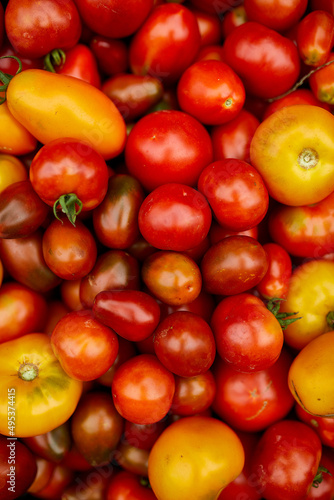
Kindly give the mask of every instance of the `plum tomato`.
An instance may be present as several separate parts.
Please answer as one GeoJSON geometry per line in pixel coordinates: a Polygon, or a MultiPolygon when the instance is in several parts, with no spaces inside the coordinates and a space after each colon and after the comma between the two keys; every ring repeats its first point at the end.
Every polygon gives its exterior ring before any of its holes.
{"type": "Polygon", "coordinates": [[[290,0],[287,2],[284,0],[245,0],[244,5],[246,16],[249,21],[256,21],[278,32],[285,32],[294,26],[303,16],[307,7],[307,0],[290,0]]]}
{"type": "Polygon", "coordinates": [[[307,65],[318,67],[324,64],[327,60],[334,43],[334,18],[332,14],[323,10],[315,10],[309,13],[297,24],[297,45],[301,59],[307,65]]]}
{"type": "Polygon", "coordinates": [[[272,242],[268,242],[263,245],[263,247],[266,252],[268,259],[268,269],[261,281],[257,284],[256,289],[264,299],[269,299],[280,298],[285,299],[287,295],[292,271],[292,262],[289,254],[284,247],[272,242]]]}

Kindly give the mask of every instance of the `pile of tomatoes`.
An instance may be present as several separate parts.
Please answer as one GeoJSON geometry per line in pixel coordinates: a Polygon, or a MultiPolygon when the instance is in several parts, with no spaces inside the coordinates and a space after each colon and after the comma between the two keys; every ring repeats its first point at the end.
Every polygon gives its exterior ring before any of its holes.
{"type": "Polygon", "coordinates": [[[54,500],[330,500],[334,498],[334,51],[334,0],[53,0],[7,0],[0,8],[0,328],[0,499],[32,498],[54,500]]]}

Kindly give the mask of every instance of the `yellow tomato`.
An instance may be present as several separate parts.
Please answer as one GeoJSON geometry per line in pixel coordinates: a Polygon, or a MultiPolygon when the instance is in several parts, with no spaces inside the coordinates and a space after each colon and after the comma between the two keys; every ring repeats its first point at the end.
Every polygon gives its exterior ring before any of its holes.
{"type": "Polygon", "coordinates": [[[306,346],[309,342],[320,335],[333,329],[334,293],[334,262],[325,260],[315,260],[306,262],[295,269],[290,280],[288,293],[285,301],[282,302],[280,312],[298,312],[293,317],[302,317],[288,326],[284,332],[285,342],[292,347],[299,350],[306,346]]]}
{"type": "MultiPolygon", "coordinates": [[[[28,173],[27,169],[21,161],[17,158],[9,154],[0,154],[0,192],[4,190],[8,186],[16,182],[22,181],[28,179],[28,173]]],[[[1,111],[1,105],[0,107],[0,113],[1,111]]],[[[1,124],[1,117],[0,122],[1,124]]]]}
{"type": "Polygon", "coordinates": [[[327,417],[334,417],[334,364],[333,360],[334,344],[334,331],[330,331],[316,338],[300,351],[293,361],[289,371],[288,380],[289,388],[296,401],[306,411],[316,416],[327,417]]]}
{"type": "Polygon", "coordinates": [[[53,353],[49,336],[41,333],[32,333],[0,345],[0,434],[18,437],[29,437],[46,433],[68,420],[75,410],[82,393],[82,382],[70,378],[62,369],[57,359],[53,353]]]}
{"type": "Polygon", "coordinates": [[[262,122],[256,130],[251,142],[250,151],[251,162],[263,177],[271,197],[285,205],[298,206],[307,205],[319,202],[330,194],[334,189],[334,116],[328,111],[320,107],[311,105],[293,105],[278,110],[262,122]]]}
{"type": "Polygon", "coordinates": [[[42,143],[46,144],[57,138],[68,137],[86,141],[106,159],[110,159],[122,152],[126,139],[126,128],[124,120],[113,102],[100,90],[86,82],[77,78],[37,69],[29,69],[15,75],[10,82],[7,91],[7,101],[10,112],[27,130],[42,143]]]}
{"type": "Polygon", "coordinates": [[[221,421],[212,417],[193,416],[183,418],[169,425],[158,438],[150,452],[148,467],[148,476],[153,491],[159,500],[215,500],[223,489],[239,475],[243,469],[245,457],[243,447],[239,438],[231,428],[221,421]]]}
{"type": "Polygon", "coordinates": [[[0,152],[13,155],[23,155],[34,151],[37,146],[37,139],[17,120],[14,117],[9,110],[6,102],[0,105],[0,152]]]}

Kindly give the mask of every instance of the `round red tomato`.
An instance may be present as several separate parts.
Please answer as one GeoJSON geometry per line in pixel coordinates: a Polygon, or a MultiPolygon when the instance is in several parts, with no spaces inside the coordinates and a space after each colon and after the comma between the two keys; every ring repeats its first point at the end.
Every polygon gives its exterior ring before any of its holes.
{"type": "Polygon", "coordinates": [[[287,2],[284,0],[244,0],[244,6],[246,14],[249,21],[255,21],[279,32],[283,32],[286,31],[295,25],[303,15],[307,7],[307,0],[290,0],[287,2]]]}

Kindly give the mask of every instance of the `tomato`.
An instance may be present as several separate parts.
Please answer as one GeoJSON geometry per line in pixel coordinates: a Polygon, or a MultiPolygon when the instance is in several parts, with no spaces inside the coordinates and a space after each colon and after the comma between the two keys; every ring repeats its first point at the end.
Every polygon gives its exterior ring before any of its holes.
{"type": "Polygon", "coordinates": [[[219,45],[221,41],[221,31],[220,20],[216,16],[199,9],[190,6],[190,9],[196,17],[200,33],[201,38],[200,45],[201,47],[215,44],[219,45]]]}
{"type": "Polygon", "coordinates": [[[46,64],[46,69],[60,74],[67,75],[78,78],[89,83],[95,87],[100,88],[101,86],[101,79],[98,68],[97,62],[95,56],[89,47],[81,43],[78,43],[73,47],[59,54],[59,51],[56,51],[56,54],[52,53],[50,63],[46,64]]]}
{"type": "Polygon", "coordinates": [[[156,441],[151,451],[149,459],[149,481],[154,492],[160,500],[179,500],[189,498],[196,500],[203,498],[214,500],[220,491],[238,476],[243,469],[245,457],[243,447],[239,438],[231,428],[221,421],[212,417],[193,416],[183,418],[169,425],[156,441]],[[203,462],[203,457],[207,458],[203,462]]]}
{"type": "Polygon", "coordinates": [[[248,432],[262,431],[271,424],[286,417],[294,405],[294,400],[289,389],[287,379],[290,366],[294,357],[283,347],[280,357],[272,366],[264,370],[246,373],[235,370],[232,365],[228,364],[218,357],[214,363],[213,370],[217,387],[216,394],[212,407],[213,411],[222,419],[235,429],[248,432]]]}
{"type": "Polygon", "coordinates": [[[34,497],[43,499],[48,500],[54,500],[62,495],[63,490],[73,481],[74,477],[74,472],[68,467],[66,467],[61,464],[56,464],[46,485],[40,490],[34,493],[34,497]]]}
{"type": "Polygon", "coordinates": [[[245,0],[244,5],[245,10],[248,20],[257,22],[279,32],[286,31],[296,24],[304,14],[307,7],[307,0],[292,0],[287,3],[283,0],[245,0]]]}
{"type": "Polygon", "coordinates": [[[195,300],[186,304],[176,305],[170,305],[160,302],[161,316],[162,319],[173,312],[180,311],[187,311],[192,312],[202,317],[205,321],[209,323],[214,309],[216,304],[214,299],[212,295],[202,290],[195,300]]]}
{"type": "MultiPolygon", "coordinates": [[[[315,96],[319,101],[327,103],[331,105],[334,103],[333,75],[333,64],[330,64],[320,69],[310,76],[309,81],[310,86],[312,91],[315,96]]],[[[334,59],[334,52],[330,52],[326,62],[333,61],[334,59]]]]}
{"type": "Polygon", "coordinates": [[[33,482],[37,473],[36,457],[31,452],[21,441],[15,440],[10,440],[4,436],[0,436],[0,500],[13,500],[22,496],[31,485],[33,482]]]}
{"type": "Polygon", "coordinates": [[[160,317],[160,308],[156,300],[150,295],[142,291],[134,290],[113,290],[109,291],[103,291],[97,294],[94,301],[93,309],[94,317],[104,324],[112,328],[117,334],[126,339],[132,341],[140,341],[150,336],[158,325],[160,317]]]}
{"type": "Polygon", "coordinates": [[[17,62],[14,58],[10,57],[6,57],[2,58],[4,56],[15,56],[19,58],[21,62],[22,66],[22,70],[34,68],[39,69],[43,69],[44,62],[42,57],[38,58],[24,57],[15,50],[12,46],[7,39],[3,45],[0,50],[0,70],[8,74],[15,74],[17,70],[17,62]]]}
{"type": "Polygon", "coordinates": [[[119,443],[114,453],[113,458],[118,465],[124,470],[141,476],[146,479],[148,474],[148,463],[149,455],[150,451],[145,449],[139,448],[128,443],[126,440],[122,439],[119,443]]]}
{"type": "Polygon", "coordinates": [[[0,193],[7,187],[13,183],[26,180],[28,177],[28,172],[22,161],[18,158],[12,155],[8,154],[0,154],[0,193]]]}
{"type": "Polygon", "coordinates": [[[47,302],[43,295],[21,284],[14,281],[8,281],[3,283],[0,289],[0,343],[9,341],[35,331],[42,331],[46,322],[48,310],[47,302]]]}
{"type": "Polygon", "coordinates": [[[285,419],[273,424],[266,429],[260,439],[254,451],[252,468],[258,488],[268,500],[280,500],[286,498],[293,500],[301,500],[305,498],[311,487],[319,466],[322,452],[321,442],[314,430],[303,423],[289,419],[285,419]]]}
{"type": "Polygon", "coordinates": [[[214,160],[220,160],[230,158],[238,159],[250,163],[250,152],[249,154],[251,140],[260,122],[252,113],[243,108],[234,119],[230,120],[224,124],[212,127],[210,132],[213,146],[213,152],[214,160]]]}
{"type": "Polygon", "coordinates": [[[166,416],[170,408],[175,390],[175,382],[172,373],[158,360],[156,356],[149,354],[139,354],[121,364],[116,371],[112,383],[112,393],[115,406],[117,410],[125,419],[138,424],[149,424],[157,422],[166,416]]]}
{"type": "Polygon", "coordinates": [[[164,110],[154,112],[143,117],[135,124],[130,133],[125,148],[125,161],[130,174],[137,178],[144,188],[150,191],[163,184],[173,182],[195,186],[200,173],[205,166],[212,161],[212,145],[209,133],[200,122],[186,113],[176,110],[164,110]]]}
{"type": "Polygon", "coordinates": [[[149,290],[156,298],[169,305],[182,305],[187,304],[195,300],[200,295],[202,284],[202,277],[199,267],[193,259],[182,253],[170,251],[158,251],[147,257],[143,263],[141,270],[142,280],[149,290]]]}
{"type": "Polygon", "coordinates": [[[323,260],[311,260],[302,264],[295,269],[292,274],[287,295],[286,300],[282,302],[280,310],[283,312],[294,311],[301,319],[289,325],[286,329],[284,333],[286,343],[295,349],[300,350],[312,340],[326,332],[333,329],[334,291],[334,262],[323,260]]]}
{"type": "Polygon", "coordinates": [[[105,247],[116,249],[125,249],[133,244],[137,239],[139,235],[138,218],[139,209],[145,197],[143,189],[139,182],[132,176],[125,174],[115,174],[109,178],[108,187],[107,192],[103,200],[93,212],[93,225],[96,237],[105,247]]]}
{"type": "Polygon", "coordinates": [[[310,341],[297,355],[294,359],[291,365],[288,376],[288,382],[290,390],[296,401],[310,414],[321,417],[334,417],[333,388],[333,381],[334,377],[333,366],[331,358],[331,353],[334,340],[334,332],[330,331],[319,336],[310,341]]]}
{"type": "Polygon", "coordinates": [[[55,464],[50,461],[40,457],[36,455],[36,459],[35,459],[37,467],[37,472],[34,481],[28,489],[28,493],[33,494],[41,490],[45,487],[50,480],[55,468],[55,464]]]}
{"type": "Polygon", "coordinates": [[[263,247],[266,252],[268,259],[268,269],[261,281],[257,284],[256,289],[264,299],[280,298],[285,299],[287,295],[292,271],[292,262],[289,254],[281,245],[270,242],[264,244],[263,247]]]}
{"type": "Polygon", "coordinates": [[[204,256],[201,262],[201,267],[204,289],[209,293],[221,295],[234,295],[249,290],[261,281],[268,269],[268,261],[265,251],[260,243],[252,237],[235,235],[227,237],[211,246],[204,256]]]}
{"type": "Polygon", "coordinates": [[[237,5],[228,10],[225,14],[222,19],[221,26],[222,30],[223,38],[224,39],[238,26],[248,21],[248,20],[243,2],[241,5],[237,5]]]}
{"type": "Polygon", "coordinates": [[[93,500],[105,500],[109,481],[110,472],[104,472],[103,467],[95,471],[82,472],[79,476],[77,475],[69,485],[63,490],[62,494],[63,500],[77,500],[79,494],[84,500],[89,498],[93,500]]]}
{"type": "Polygon", "coordinates": [[[7,102],[10,113],[42,144],[46,144],[56,139],[61,139],[66,137],[87,142],[107,160],[120,154],[124,148],[126,137],[126,129],[124,121],[114,104],[102,91],[80,79],[36,69],[29,69],[18,74],[10,80],[7,91],[7,102]],[[67,102],[64,106],[64,98],[67,102]]]}
{"type": "Polygon", "coordinates": [[[23,337],[6,342],[0,345],[0,355],[2,360],[1,369],[2,384],[1,388],[0,427],[1,433],[8,436],[27,437],[47,432],[62,424],[73,414],[82,392],[82,383],[71,378],[64,372],[52,351],[50,340],[46,334],[31,333],[23,337]],[[12,425],[8,428],[8,408],[9,394],[12,402],[11,406],[15,406],[15,418],[12,425]]]}
{"type": "Polygon", "coordinates": [[[142,481],[139,476],[133,473],[123,470],[117,474],[112,477],[109,483],[106,500],[156,500],[156,497],[150,488],[145,485],[142,481]]]}
{"type": "Polygon", "coordinates": [[[334,419],[330,417],[324,417],[316,416],[311,414],[303,408],[300,404],[296,403],[295,408],[296,415],[298,419],[307,424],[315,430],[324,446],[328,446],[333,448],[334,442],[334,419]]]}
{"type": "Polygon", "coordinates": [[[137,448],[145,450],[150,450],[158,437],[166,427],[167,424],[166,419],[162,419],[161,421],[150,424],[136,424],[127,420],[125,421],[123,437],[123,441],[137,448]]]}
{"type": "Polygon", "coordinates": [[[78,11],[75,4],[72,0],[43,0],[38,4],[25,0],[10,0],[5,11],[5,25],[7,35],[11,44],[18,53],[28,57],[37,58],[45,55],[54,49],[66,49],[74,46],[78,41],[80,37],[82,28],[81,21],[78,11]],[[21,36],[24,31],[25,36],[21,36]]]}
{"type": "Polygon", "coordinates": [[[21,155],[33,152],[37,146],[37,140],[19,121],[14,118],[8,108],[8,104],[5,102],[0,105],[0,132],[1,130],[0,139],[0,152],[15,155],[21,155]]]}
{"type": "Polygon", "coordinates": [[[176,375],[183,377],[192,377],[206,372],[212,365],[215,357],[216,351],[215,341],[213,333],[207,322],[202,318],[196,314],[186,311],[177,311],[170,314],[160,322],[154,333],[154,348],[156,356],[166,368],[176,375]]]}
{"type": "Polygon", "coordinates": [[[320,10],[316,10],[311,12],[307,15],[299,22],[297,30],[297,44],[300,56],[305,64],[318,67],[326,62],[334,42],[334,16],[327,12],[320,10]]]}
{"type": "Polygon", "coordinates": [[[211,245],[216,243],[229,236],[239,235],[244,236],[248,236],[258,240],[259,233],[258,226],[254,226],[254,227],[248,230],[242,231],[230,231],[219,224],[213,219],[210,229],[209,234],[209,238],[211,245]]]}
{"type": "Polygon", "coordinates": [[[206,45],[202,47],[201,47],[197,53],[197,54],[193,62],[198,62],[204,60],[211,60],[224,61],[223,54],[223,49],[221,45],[206,45]]]}
{"type": "Polygon", "coordinates": [[[198,189],[208,200],[216,220],[222,226],[233,231],[245,231],[259,224],[267,213],[269,201],[269,197],[265,184],[255,168],[242,160],[232,158],[228,159],[215,161],[204,168],[201,173],[198,182],[198,189]]]}
{"type": "Polygon", "coordinates": [[[4,23],[4,9],[1,3],[0,10],[0,48],[2,47],[3,43],[5,30],[4,23]]]}
{"type": "Polygon", "coordinates": [[[145,198],[139,210],[138,218],[139,230],[143,237],[152,245],[156,248],[163,250],[185,251],[195,247],[203,241],[209,232],[212,216],[209,204],[204,196],[192,187],[183,184],[175,183],[167,183],[156,188],[145,198]]]}
{"type": "Polygon", "coordinates": [[[35,454],[45,459],[55,463],[58,463],[62,461],[69,451],[71,446],[71,438],[69,424],[67,420],[66,422],[46,433],[26,438],[22,438],[23,443],[35,454]]]}
{"type": "Polygon", "coordinates": [[[105,80],[102,86],[102,91],[111,99],[118,109],[126,122],[130,122],[142,116],[148,112],[150,108],[159,102],[163,94],[163,88],[161,82],[157,78],[147,75],[136,75],[128,73],[119,73],[105,80]]]}
{"type": "Polygon", "coordinates": [[[206,125],[220,125],[234,119],[242,109],[245,99],[245,91],[244,86],[239,77],[230,66],[221,61],[206,60],[196,62],[189,66],[183,73],[178,82],[177,89],[177,95],[180,108],[194,117],[202,123],[206,125]]]}
{"type": "Polygon", "coordinates": [[[252,372],[267,369],[276,362],[281,352],[284,340],[283,331],[277,318],[266,307],[262,300],[248,293],[244,293],[224,298],[215,309],[210,323],[215,336],[215,340],[218,353],[224,361],[231,364],[234,369],[246,372],[252,372]]]}
{"type": "Polygon", "coordinates": [[[129,49],[129,62],[132,73],[139,75],[149,75],[157,78],[166,83],[173,83],[177,81],[185,70],[192,62],[200,46],[201,38],[197,20],[194,14],[185,6],[175,3],[169,3],[160,5],[153,9],[145,21],[131,39],[129,49]]]}
{"type": "Polygon", "coordinates": [[[275,112],[282,108],[286,106],[301,104],[305,104],[319,106],[325,109],[330,110],[329,105],[318,100],[314,95],[310,89],[300,88],[279,99],[274,100],[268,104],[265,110],[263,117],[264,119],[268,117],[275,112]]]}
{"type": "Polygon", "coordinates": [[[39,196],[35,192],[29,180],[22,180],[9,185],[1,192],[0,207],[0,238],[19,238],[27,236],[35,232],[45,221],[49,213],[47,205],[43,203],[39,196]]]}
{"type": "Polygon", "coordinates": [[[80,301],[80,292],[81,278],[76,280],[63,280],[60,285],[60,296],[62,304],[70,310],[74,311],[83,309],[83,306],[80,301]]]}
{"type": "Polygon", "coordinates": [[[44,233],[42,244],[43,255],[46,263],[53,273],[63,279],[80,279],[87,275],[92,269],[95,263],[97,255],[97,249],[96,242],[91,231],[78,219],[74,226],[68,219],[65,218],[51,222],[44,233]]]}
{"type": "Polygon", "coordinates": [[[333,450],[330,448],[323,447],[320,465],[320,467],[327,469],[323,472],[321,472],[321,481],[316,486],[311,488],[306,499],[330,500],[333,495],[334,489],[334,481],[333,476],[331,471],[334,469],[334,461],[333,450]]]}
{"type": "Polygon", "coordinates": [[[71,377],[75,379],[85,381],[94,380],[106,372],[112,365],[116,359],[118,352],[118,341],[116,333],[110,328],[102,324],[95,319],[91,310],[83,310],[81,311],[73,311],[64,316],[57,324],[52,333],[51,338],[51,344],[55,355],[66,373],[71,377]]]}
{"type": "Polygon", "coordinates": [[[298,51],[293,42],[276,31],[265,26],[259,22],[248,21],[233,30],[226,38],[223,45],[225,62],[236,72],[241,79],[245,87],[246,92],[252,95],[267,99],[279,96],[291,88],[296,82],[298,78],[300,69],[300,61],[298,51]],[[266,64],[262,64],[265,59],[266,64]]]}
{"type": "Polygon", "coordinates": [[[83,395],[71,419],[71,431],[73,439],[77,449],[86,459],[92,465],[96,467],[108,464],[112,458],[112,453],[121,437],[123,431],[124,423],[123,419],[118,413],[115,408],[111,395],[102,391],[96,390],[83,395]]]}
{"type": "Polygon", "coordinates": [[[129,341],[119,336],[118,341],[119,347],[117,356],[113,364],[104,374],[100,376],[97,380],[100,384],[104,386],[111,387],[113,377],[116,370],[123,362],[132,357],[136,354],[135,344],[131,341],[129,341]]]}
{"type": "Polygon", "coordinates": [[[189,416],[197,414],[209,409],[215,397],[216,391],[216,386],[215,379],[211,370],[207,370],[206,372],[201,374],[190,377],[183,377],[175,376],[175,391],[171,407],[171,413],[180,416],[189,416]]]}
{"type": "Polygon", "coordinates": [[[319,202],[331,193],[334,188],[334,171],[332,167],[332,160],[334,153],[332,146],[332,138],[334,131],[334,118],[331,113],[317,106],[307,105],[293,105],[281,109],[264,120],[256,130],[251,143],[250,154],[252,165],[259,171],[265,182],[271,197],[284,204],[292,206],[308,205],[319,202]]]}
{"type": "Polygon", "coordinates": [[[90,39],[89,45],[96,58],[99,70],[104,74],[108,76],[115,75],[119,73],[124,73],[128,68],[128,48],[126,42],[120,39],[114,39],[107,36],[99,35],[95,35],[90,39]]]}
{"type": "Polygon", "coordinates": [[[93,0],[76,0],[77,7],[82,18],[85,23],[94,33],[117,39],[126,37],[136,32],[143,23],[153,7],[153,0],[128,0],[124,1],[118,0],[105,0],[101,1],[93,0]]]}

